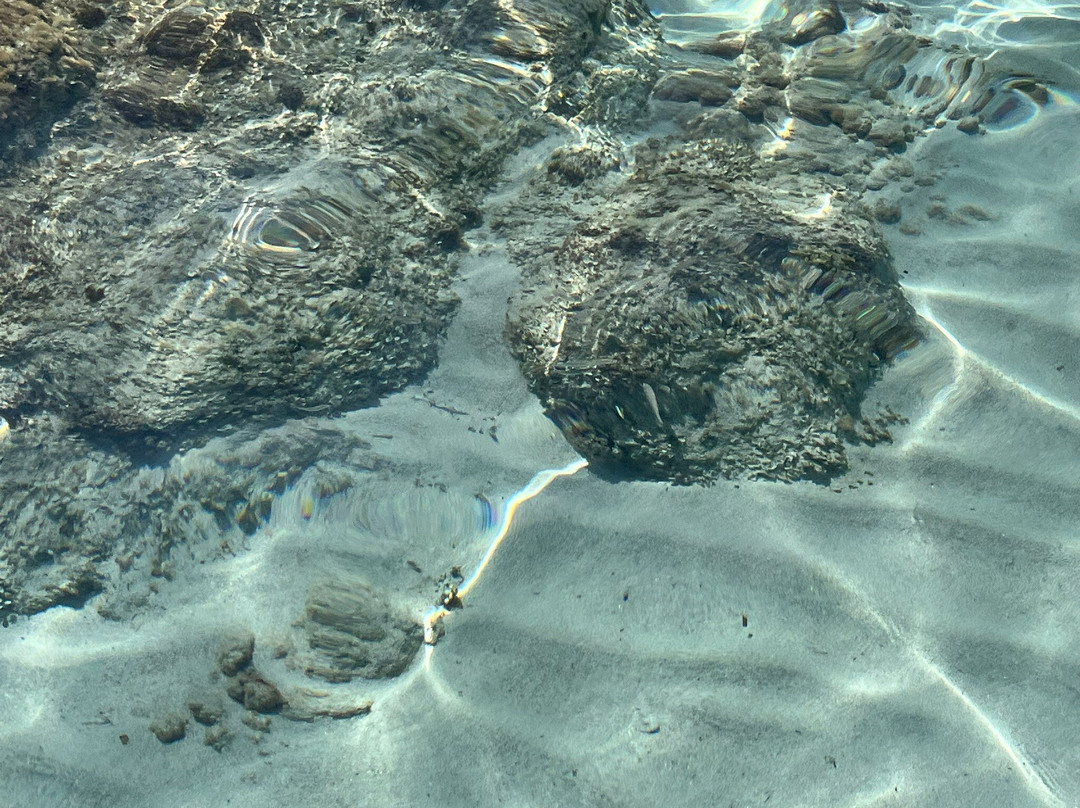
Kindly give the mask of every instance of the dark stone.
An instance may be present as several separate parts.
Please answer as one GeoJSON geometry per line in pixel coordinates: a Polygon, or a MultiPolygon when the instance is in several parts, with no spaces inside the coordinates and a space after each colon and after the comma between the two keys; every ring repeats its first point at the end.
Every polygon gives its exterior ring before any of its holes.
{"type": "Polygon", "coordinates": [[[218,668],[225,675],[231,677],[235,676],[250,665],[252,661],[255,641],[254,635],[248,630],[230,635],[223,640],[218,652],[218,668]]]}
{"type": "Polygon", "coordinates": [[[851,99],[850,90],[842,84],[813,80],[794,81],[787,94],[788,102],[791,113],[812,124],[825,125],[832,123],[838,114],[842,115],[841,120],[847,117],[845,113],[838,113],[836,109],[845,110],[851,99]]]}
{"type": "MultiPolygon", "coordinates": [[[[2,446],[0,469],[0,622],[62,604],[77,607],[96,594],[96,609],[109,619],[129,619],[147,604],[147,586],[155,575],[184,575],[170,551],[177,545],[185,546],[184,565],[195,552],[200,561],[216,557],[224,547],[243,544],[243,503],[263,503],[270,490],[281,491],[318,460],[332,469],[381,466],[385,462],[357,436],[316,424],[263,431],[250,440],[241,436],[219,442],[215,448],[188,451],[174,469],[144,467],[108,441],[93,441],[69,433],[47,416],[22,417],[8,410],[4,413],[14,426],[2,446]],[[115,559],[104,566],[92,559],[115,559]]],[[[319,490],[341,491],[353,478],[329,471],[319,490]]],[[[260,504],[255,515],[266,511],[260,504]]]]}
{"type": "Polygon", "coordinates": [[[872,125],[866,136],[869,140],[885,148],[895,151],[904,147],[908,141],[915,137],[909,124],[894,120],[877,120],[872,125]]]}
{"type": "Polygon", "coordinates": [[[129,85],[106,90],[102,96],[129,122],[139,127],[160,126],[185,131],[194,131],[205,121],[205,114],[197,103],[190,101],[181,101],[156,95],[154,88],[138,85],[129,85]]]}
{"type": "Polygon", "coordinates": [[[154,105],[154,122],[165,127],[188,132],[196,130],[205,121],[205,114],[202,108],[196,103],[187,101],[178,101],[171,98],[159,98],[154,105]]]}
{"type": "Polygon", "coordinates": [[[939,201],[934,201],[929,204],[927,208],[927,214],[928,218],[943,221],[948,221],[951,215],[950,212],[945,204],[939,201]]]}
{"type": "Polygon", "coordinates": [[[277,97],[278,101],[285,107],[294,111],[299,110],[303,105],[305,97],[303,89],[297,84],[285,83],[278,88],[277,97]]]}
{"type": "Polygon", "coordinates": [[[858,413],[862,397],[884,363],[918,339],[917,318],[903,297],[880,236],[852,205],[815,219],[811,179],[801,178],[799,196],[808,202],[804,216],[785,212],[778,189],[791,182],[748,150],[714,141],[683,146],[674,143],[654,157],[639,152],[636,173],[548,256],[526,267],[525,288],[512,305],[508,329],[512,349],[549,415],[595,470],[612,476],[700,483],[722,476],[825,480],[847,468],[840,421],[858,413]]]}
{"type": "Polygon", "coordinates": [[[100,6],[88,4],[80,7],[74,12],[74,16],[75,20],[81,27],[89,29],[97,28],[104,24],[108,18],[105,9],[100,6]]]}
{"type": "Polygon", "coordinates": [[[665,76],[657,85],[654,92],[654,99],[678,102],[697,102],[705,106],[720,106],[732,97],[732,92],[726,85],[724,75],[701,70],[688,70],[665,76]]]}
{"type": "Polygon", "coordinates": [[[255,675],[243,684],[243,698],[242,702],[245,708],[256,713],[271,713],[279,710],[286,701],[283,696],[275,685],[255,675]]]}
{"type": "Polygon", "coordinates": [[[234,10],[227,13],[223,28],[226,31],[241,35],[244,43],[254,46],[261,46],[265,44],[265,35],[257,15],[251,12],[234,10]]]}
{"type": "Polygon", "coordinates": [[[129,85],[107,90],[103,94],[103,98],[111,104],[128,122],[140,127],[148,127],[153,125],[155,121],[155,106],[156,98],[146,89],[136,86],[129,85]]]}
{"type": "Polygon", "coordinates": [[[182,715],[174,713],[155,720],[149,725],[150,729],[161,743],[167,744],[183,739],[186,733],[186,720],[182,715]]]}
{"type": "Polygon", "coordinates": [[[957,129],[962,132],[970,134],[976,134],[980,131],[981,122],[978,116],[967,116],[957,121],[957,129]]]}
{"type": "Polygon", "coordinates": [[[247,535],[251,535],[263,524],[268,520],[271,512],[273,499],[266,491],[261,493],[249,501],[243,503],[236,512],[235,520],[238,527],[247,535]]]}
{"type": "Polygon", "coordinates": [[[748,119],[754,122],[762,122],[767,108],[776,101],[776,92],[768,88],[758,87],[751,90],[736,100],[735,105],[736,109],[748,119]]]}

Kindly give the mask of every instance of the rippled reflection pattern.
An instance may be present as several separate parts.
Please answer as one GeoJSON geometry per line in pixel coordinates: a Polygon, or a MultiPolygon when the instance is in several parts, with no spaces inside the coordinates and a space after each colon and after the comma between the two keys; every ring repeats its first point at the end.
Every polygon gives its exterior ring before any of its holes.
{"type": "MultiPolygon", "coordinates": [[[[853,79],[861,80],[869,88],[881,88],[914,116],[930,125],[977,115],[988,131],[1007,130],[1027,126],[1047,103],[1074,103],[1073,97],[1027,75],[999,48],[1027,41],[1048,45],[1074,43],[1080,33],[1080,5],[1027,3],[1006,8],[983,2],[971,2],[946,22],[933,23],[942,9],[927,8],[928,17],[915,17],[897,8],[896,15],[844,8],[846,27],[834,36],[821,36],[801,49],[782,48],[783,57],[803,78],[799,92],[819,99],[842,98],[853,79]],[[951,41],[964,47],[963,51],[946,47],[951,41]]],[[[674,1],[658,4],[657,12],[676,41],[690,48],[699,47],[706,37],[756,33],[780,21],[796,32],[826,23],[824,6],[806,11],[778,2],[715,3],[674,1]]],[[[793,108],[796,114],[806,114],[805,103],[793,108]]]]}
{"type": "Polygon", "coordinates": [[[352,212],[335,199],[317,198],[306,200],[295,200],[292,205],[268,208],[246,203],[233,225],[233,239],[251,248],[253,252],[264,252],[293,257],[298,253],[316,251],[333,237],[334,231],[340,231],[347,226],[352,212]]]}

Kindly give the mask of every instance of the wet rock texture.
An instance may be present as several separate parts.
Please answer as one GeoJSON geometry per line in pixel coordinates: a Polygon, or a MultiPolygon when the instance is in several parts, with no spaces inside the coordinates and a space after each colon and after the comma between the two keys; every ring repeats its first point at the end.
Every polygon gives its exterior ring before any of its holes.
{"type": "Polygon", "coordinates": [[[423,628],[403,611],[394,607],[387,596],[356,575],[327,580],[315,585],[308,594],[301,625],[309,651],[290,656],[286,663],[312,677],[335,683],[348,682],[355,678],[378,679],[397,676],[405,670],[422,646],[423,628]]]}
{"type": "Polygon", "coordinates": [[[823,215],[828,186],[813,181],[791,182],[784,165],[762,161],[747,148],[718,140],[638,150],[636,171],[545,260],[533,264],[510,318],[509,335],[527,378],[575,447],[600,469],[619,476],[691,482],[741,475],[774,479],[827,478],[846,469],[842,438],[880,364],[916,340],[915,315],[903,298],[883,244],[870,221],[839,202],[823,215]]]}
{"type": "MultiPolygon", "coordinates": [[[[822,480],[845,469],[843,440],[881,436],[860,426],[862,399],[879,368],[915,337],[911,310],[903,300],[873,222],[896,220],[898,213],[859,199],[914,172],[899,153],[926,128],[958,121],[972,134],[1048,97],[1046,87],[958,50],[944,52],[910,31],[910,15],[897,5],[820,0],[788,5],[763,28],[669,46],[639,0],[280,0],[148,3],[6,0],[0,7],[0,410],[12,429],[0,446],[0,620],[94,596],[103,615],[120,620],[145,606],[180,564],[234,552],[271,516],[276,496],[312,464],[344,472],[386,463],[348,431],[328,429],[317,417],[361,407],[424,377],[457,303],[449,287],[485,192],[502,178],[506,157],[556,131],[565,138],[532,182],[491,217],[525,276],[507,334],[528,381],[575,446],[611,475],[698,483],[720,475],[822,480]],[[655,122],[665,139],[628,146],[655,122]],[[284,437],[274,429],[287,417],[306,419],[284,437]]],[[[304,668],[335,681],[402,671],[419,640],[380,592],[329,583],[308,603],[304,668]],[[347,607],[381,616],[371,626],[346,620],[347,607]]],[[[349,714],[355,703],[304,709],[303,716],[349,714]]]]}
{"type": "Polygon", "coordinates": [[[7,161],[18,159],[21,153],[34,153],[47,137],[48,127],[68,110],[74,102],[88,93],[95,80],[94,66],[87,56],[92,56],[93,49],[79,22],[86,23],[87,19],[68,15],[62,4],[44,7],[21,0],[6,0],[0,7],[0,159],[7,161]]]}
{"type": "Polygon", "coordinates": [[[341,455],[316,437],[309,447],[256,440],[264,453],[240,462],[229,449],[188,450],[229,429],[363,407],[421,377],[435,361],[437,344],[457,304],[449,287],[464,231],[480,221],[476,201],[498,177],[505,157],[541,132],[538,122],[553,109],[581,120],[632,120],[647,104],[652,64],[637,57],[615,68],[607,55],[630,49],[629,35],[639,28],[655,39],[658,30],[642,5],[604,0],[530,0],[510,6],[469,0],[439,4],[338,0],[151,4],[11,1],[0,12],[0,138],[8,149],[0,166],[0,412],[13,427],[0,452],[0,619],[62,603],[80,605],[117,570],[151,571],[149,593],[109,593],[99,607],[120,619],[173,574],[169,555],[199,542],[228,551],[267,520],[275,493],[319,457],[341,455]],[[15,147],[54,123],[37,151],[15,147]]]}
{"type": "Polygon", "coordinates": [[[659,113],[678,123],[678,132],[619,152],[601,126],[583,135],[578,144],[552,154],[545,173],[493,219],[524,271],[523,289],[512,302],[506,333],[524,374],[551,417],[596,470],[614,477],[697,483],[724,477],[825,481],[847,470],[845,442],[888,440],[888,432],[862,413],[864,397],[883,365],[919,340],[918,320],[902,294],[876,223],[898,223],[901,208],[881,200],[862,202],[862,195],[913,169],[899,154],[917,136],[951,121],[996,120],[1018,106],[1044,104],[1046,88],[958,50],[944,52],[910,31],[911,15],[901,7],[816,0],[790,6],[760,29],[682,43],[678,50],[666,52],[652,97],[659,113]]]}
{"type": "Polygon", "coordinates": [[[325,469],[327,494],[339,490],[340,479],[388,464],[362,440],[324,423],[262,431],[256,437],[232,436],[180,455],[163,467],[142,467],[128,456],[67,431],[43,417],[14,431],[0,448],[0,619],[6,623],[19,614],[33,614],[60,603],[77,607],[104,590],[95,607],[108,619],[125,619],[148,605],[159,585],[168,581],[173,567],[238,553],[247,537],[270,518],[277,495],[309,468],[325,469]]]}
{"type": "MultiPolygon", "coordinates": [[[[430,367],[455,302],[449,289],[454,253],[463,246],[463,230],[478,223],[475,200],[554,95],[563,107],[573,103],[562,87],[598,39],[610,4],[600,0],[526,3],[512,14],[490,3],[460,3],[429,10],[415,4],[322,2],[216,6],[135,4],[106,18],[92,33],[110,60],[97,65],[97,88],[57,129],[45,160],[18,165],[0,185],[0,261],[8,270],[0,292],[0,411],[54,411],[81,430],[175,446],[177,436],[205,435],[208,424],[360,408],[418,378],[430,367]]],[[[28,32],[45,26],[45,14],[27,6],[28,32]]]]}

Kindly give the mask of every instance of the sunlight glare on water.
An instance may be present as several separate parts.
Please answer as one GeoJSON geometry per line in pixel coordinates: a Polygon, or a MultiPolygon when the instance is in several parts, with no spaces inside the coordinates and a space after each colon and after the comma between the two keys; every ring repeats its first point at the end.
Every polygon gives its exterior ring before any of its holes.
{"type": "MultiPolygon", "coordinates": [[[[986,0],[972,0],[965,4],[927,2],[910,4],[911,8],[926,18],[925,33],[941,44],[954,43],[972,47],[994,47],[1021,44],[1032,46],[1063,44],[1075,46],[1080,40],[1080,2],[1040,2],[1036,0],[1009,0],[997,3],[986,0]]],[[[650,7],[662,22],[669,39],[677,42],[689,35],[706,35],[735,30],[749,30],[785,16],[790,4],[773,0],[654,0],[650,7]]]]}
{"type": "Polygon", "coordinates": [[[917,8],[939,19],[932,35],[942,41],[954,41],[962,44],[996,46],[1025,43],[1032,45],[1076,42],[1080,33],[1080,3],[1046,3],[1035,0],[1012,0],[1002,3],[995,3],[984,0],[973,0],[965,5],[939,4],[912,4],[917,8]]]}
{"type": "Polygon", "coordinates": [[[666,36],[669,41],[678,42],[685,37],[715,34],[728,31],[752,29],[770,20],[784,16],[783,5],[769,0],[736,0],[732,2],[716,2],[712,0],[657,0],[651,7],[654,14],[664,26],[666,36]]]}

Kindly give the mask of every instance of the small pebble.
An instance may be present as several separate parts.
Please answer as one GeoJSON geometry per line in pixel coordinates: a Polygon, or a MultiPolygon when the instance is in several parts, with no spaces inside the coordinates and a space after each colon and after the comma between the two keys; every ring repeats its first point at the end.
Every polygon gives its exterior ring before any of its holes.
{"type": "Polygon", "coordinates": [[[219,669],[227,676],[235,676],[242,670],[250,665],[252,660],[255,640],[254,636],[249,630],[231,634],[224,639],[219,649],[218,658],[219,669]]]}
{"type": "Polygon", "coordinates": [[[162,743],[171,743],[179,740],[185,737],[186,731],[186,719],[180,714],[173,713],[156,720],[150,724],[149,728],[162,743]]]}
{"type": "Polygon", "coordinates": [[[204,736],[204,744],[211,747],[219,752],[224,748],[230,736],[229,730],[222,724],[217,724],[206,729],[204,736]]]}
{"type": "Polygon", "coordinates": [[[970,134],[975,134],[979,132],[980,128],[980,119],[976,116],[968,116],[961,119],[957,123],[957,129],[962,132],[970,134]]]}

